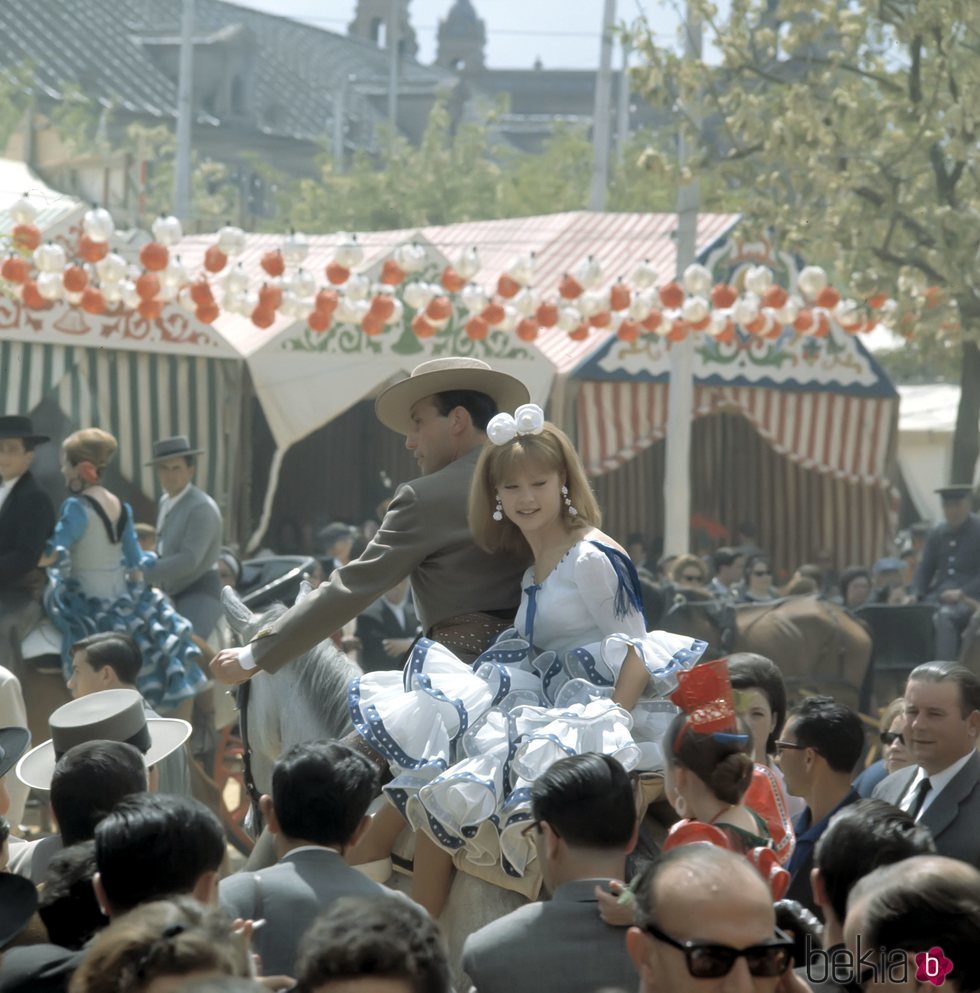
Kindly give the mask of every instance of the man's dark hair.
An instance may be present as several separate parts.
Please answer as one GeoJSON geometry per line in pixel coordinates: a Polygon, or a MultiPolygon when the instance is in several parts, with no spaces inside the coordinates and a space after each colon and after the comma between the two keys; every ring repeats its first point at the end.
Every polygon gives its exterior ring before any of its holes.
{"type": "Polygon", "coordinates": [[[535,781],[531,789],[532,812],[535,819],[545,821],[570,845],[585,848],[623,850],[632,837],[636,823],[635,799],[630,778],[620,763],[612,757],[596,753],[586,753],[560,759],[535,781]]]}
{"type": "Polygon", "coordinates": [[[275,765],[272,778],[272,796],[274,809],[282,831],[287,837],[324,845],[344,845],[350,841],[378,790],[378,775],[370,762],[347,745],[337,742],[307,742],[292,747],[275,765]]]}
{"type": "Polygon", "coordinates": [[[85,660],[96,672],[107,666],[112,668],[121,682],[128,685],[135,685],[143,662],[141,652],[135,641],[127,634],[120,632],[107,632],[90,635],[74,643],[70,650],[72,656],[81,650],[87,654],[85,660]]]}
{"type": "Polygon", "coordinates": [[[0,847],[10,836],[10,825],[6,818],[2,815],[0,815],[0,847]]]}
{"type": "Polygon", "coordinates": [[[474,427],[481,431],[485,431],[490,419],[499,411],[496,402],[489,396],[481,392],[469,390],[456,390],[437,393],[433,397],[433,401],[441,416],[446,416],[457,407],[462,407],[470,414],[474,427]]]}
{"type": "Polygon", "coordinates": [[[953,967],[947,978],[961,991],[980,991],[980,956],[976,953],[980,940],[980,873],[970,864],[937,857],[926,856],[881,869],[861,883],[860,899],[867,897],[863,917],[862,942],[865,946],[920,952],[939,946],[953,967]]]}
{"type": "Polygon", "coordinates": [[[96,861],[104,890],[114,913],[121,913],[148,901],[191,892],[202,874],[219,870],[226,852],[222,825],[216,816],[202,803],[187,796],[145,793],[122,799],[98,825],[95,832],[96,861]]]}
{"type": "Polygon", "coordinates": [[[814,865],[820,870],[827,897],[838,920],[843,924],[846,914],[848,895],[856,882],[874,869],[918,855],[935,853],[935,844],[929,829],[916,823],[907,813],[881,799],[863,799],[844,808],[834,816],[815,846],[814,865]]]}
{"type": "Polygon", "coordinates": [[[25,453],[29,453],[34,451],[40,442],[30,439],[20,439],[22,443],[25,453]]]}
{"type": "Polygon", "coordinates": [[[861,757],[865,743],[864,730],[859,715],[849,708],[837,702],[828,696],[812,696],[805,699],[790,711],[788,720],[794,720],[793,729],[798,744],[812,748],[826,760],[833,771],[843,774],[850,774],[861,757]]]}
{"type": "Polygon", "coordinates": [[[917,681],[937,683],[944,682],[954,682],[960,690],[961,717],[967,718],[974,710],[980,710],[980,678],[965,666],[955,662],[931,661],[919,665],[908,675],[908,681],[917,681]]]}
{"type": "Polygon", "coordinates": [[[408,901],[382,896],[368,898],[344,897],[336,901],[314,924],[301,941],[297,956],[298,992],[309,993],[328,982],[369,977],[404,980],[414,993],[450,993],[451,987],[447,951],[437,926],[422,910],[408,901]]]}
{"type": "Polygon", "coordinates": [[[625,543],[626,546],[637,544],[642,545],[645,549],[648,544],[648,539],[644,533],[636,531],[630,533],[626,536],[625,543]]]}
{"type": "Polygon", "coordinates": [[[767,754],[774,754],[776,750],[775,742],[785,722],[787,706],[787,699],[784,680],[780,669],[772,660],[759,654],[747,652],[733,653],[728,658],[728,669],[731,685],[734,690],[759,690],[766,698],[775,719],[774,729],[768,737],[766,745],[767,754]]]}
{"type": "Polygon", "coordinates": [[[845,569],[842,573],[839,580],[839,588],[841,598],[846,601],[848,590],[851,583],[860,578],[866,578],[870,585],[873,581],[869,570],[861,566],[852,566],[845,569]]]}
{"type": "Polygon", "coordinates": [[[99,906],[92,883],[96,870],[94,841],[90,840],[66,848],[54,856],[49,864],[43,886],[40,890],[38,913],[47,931],[51,943],[73,950],[81,949],[94,934],[110,923],[99,906]]]}
{"type": "Polygon", "coordinates": [[[138,749],[128,743],[95,739],[72,747],[57,761],[51,781],[51,805],[65,847],[92,839],[97,825],[123,797],[147,791],[147,773],[143,758],[138,749]]]}
{"type": "Polygon", "coordinates": [[[739,549],[729,546],[723,546],[716,549],[711,556],[713,567],[716,573],[721,568],[733,565],[738,558],[744,554],[739,549]]]}
{"type": "Polygon", "coordinates": [[[192,455],[185,455],[183,457],[186,464],[188,468],[194,468],[196,464],[196,456],[192,455]]]}

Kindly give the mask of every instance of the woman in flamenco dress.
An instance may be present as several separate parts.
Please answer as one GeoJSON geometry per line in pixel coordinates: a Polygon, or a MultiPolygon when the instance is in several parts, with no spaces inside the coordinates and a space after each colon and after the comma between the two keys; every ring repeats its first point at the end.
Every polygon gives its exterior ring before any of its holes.
{"type": "Polygon", "coordinates": [[[192,639],[192,628],[162,593],[133,577],[156,557],[142,550],[138,544],[130,506],[102,485],[102,475],[117,451],[117,442],[111,434],[95,427],[74,432],[62,444],[61,468],[69,493],[40,563],[48,568],[49,583],[44,597],[45,609],[62,636],[62,662],[66,681],[71,675],[71,646],[89,634],[120,630],[132,635],[142,653],[143,665],[137,680],[137,688],[152,708],[164,713],[172,712],[182,703],[191,699],[206,681],[199,665],[200,651],[192,639]]]}
{"type": "Polygon", "coordinates": [[[470,492],[469,521],[476,542],[490,551],[516,553],[529,561],[515,625],[469,667],[440,645],[422,638],[416,645],[402,673],[373,672],[351,682],[349,704],[355,729],[385,759],[396,777],[384,790],[392,806],[381,809],[354,858],[364,863],[386,857],[406,821],[417,832],[413,897],[437,917],[448,893],[453,865],[499,870],[530,898],[537,896],[533,842],[524,832],[530,818],[529,785],[555,761],[565,755],[593,751],[616,756],[628,771],[662,771],[664,764],[660,741],[677,709],[666,699],[676,687],[678,674],[695,664],[707,643],[645,628],[637,573],[622,548],[599,529],[600,512],[578,456],[564,432],[544,420],[542,408],[530,403],[511,414],[498,414],[486,428],[490,442],[481,455],[470,492]]]}

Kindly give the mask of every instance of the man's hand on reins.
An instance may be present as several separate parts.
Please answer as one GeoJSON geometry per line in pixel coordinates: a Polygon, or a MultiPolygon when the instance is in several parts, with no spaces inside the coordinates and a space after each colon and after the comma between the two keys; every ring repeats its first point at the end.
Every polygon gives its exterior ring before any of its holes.
{"type": "Polygon", "coordinates": [[[235,648],[222,649],[211,661],[209,667],[214,678],[223,683],[230,685],[237,685],[248,681],[259,669],[255,668],[247,669],[240,664],[240,656],[243,649],[235,648]]]}

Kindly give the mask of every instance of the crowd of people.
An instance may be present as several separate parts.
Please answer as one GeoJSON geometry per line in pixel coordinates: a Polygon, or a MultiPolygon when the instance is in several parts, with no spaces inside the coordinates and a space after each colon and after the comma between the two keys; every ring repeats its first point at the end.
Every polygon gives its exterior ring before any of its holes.
{"type": "Polygon", "coordinates": [[[20,839],[0,820],[0,991],[95,993],[291,989],[317,993],[684,991],[914,990],[938,978],[956,993],[980,989],[980,754],[980,682],[942,639],[965,628],[980,581],[980,525],[960,488],[942,491],[945,521],[923,538],[911,574],[903,557],[838,580],[844,607],[870,597],[935,599],[938,661],[920,659],[870,741],[865,718],[829,695],[789,700],[779,661],[748,652],[713,659],[705,641],[651,629],[644,611],[644,583],[732,603],[821,591],[832,580],[825,568],[806,566],[777,590],[771,561],[744,527],[739,545],[648,566],[636,535],[622,544],[600,530],[601,514],[574,447],[514,379],[473,358],[426,362],[376,401],[380,421],[405,436],[421,475],[400,487],[358,555],[350,527],[334,524],[322,534],[322,580],[310,594],[260,626],[248,644],[210,651],[223,586],[241,582],[241,562],[222,543],[218,507],[193,484],[195,451],[186,437],[163,439],[152,452],[164,495],[155,526],[137,529],[128,506],[101,484],[116,441],[96,428],[75,432],[61,447],[68,496],[58,517],[30,487],[30,454],[43,440],[24,418],[0,418],[0,499],[35,520],[12,531],[0,502],[0,533],[23,572],[0,575],[7,696],[17,702],[18,643],[45,606],[62,638],[62,675],[75,698],[48,715],[48,738],[32,748],[24,720],[0,719],[0,814],[10,809],[5,783],[14,780],[49,802],[55,829],[39,839],[20,839]],[[206,678],[237,687],[272,678],[331,636],[361,654],[345,695],[350,731],[342,740],[305,740],[284,747],[255,806],[266,831],[245,867],[231,873],[222,822],[194,793],[187,705],[206,678]],[[407,853],[411,876],[406,893],[391,875],[407,853]]]}

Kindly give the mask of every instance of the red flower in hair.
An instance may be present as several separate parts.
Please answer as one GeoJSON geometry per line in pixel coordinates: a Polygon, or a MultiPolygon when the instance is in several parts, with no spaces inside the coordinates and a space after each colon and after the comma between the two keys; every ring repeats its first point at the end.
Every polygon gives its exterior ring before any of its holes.
{"type": "Polygon", "coordinates": [[[86,460],[79,463],[77,466],[81,479],[86,483],[93,484],[97,482],[99,478],[99,471],[91,461],[86,460]]]}

